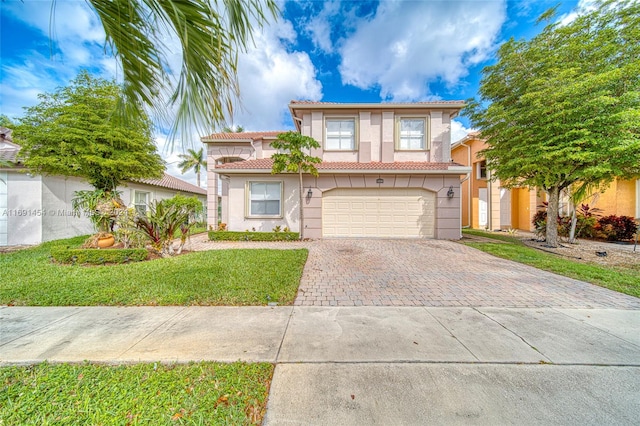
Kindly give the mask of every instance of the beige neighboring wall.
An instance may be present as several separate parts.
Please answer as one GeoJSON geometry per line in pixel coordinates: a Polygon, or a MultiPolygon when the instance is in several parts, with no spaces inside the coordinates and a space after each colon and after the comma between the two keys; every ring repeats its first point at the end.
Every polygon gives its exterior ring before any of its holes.
{"type": "Polygon", "coordinates": [[[615,215],[622,216],[639,217],[637,197],[638,197],[638,180],[615,180],[609,186],[594,197],[587,201],[591,207],[595,207],[601,210],[600,214],[603,216],[615,215]]]}

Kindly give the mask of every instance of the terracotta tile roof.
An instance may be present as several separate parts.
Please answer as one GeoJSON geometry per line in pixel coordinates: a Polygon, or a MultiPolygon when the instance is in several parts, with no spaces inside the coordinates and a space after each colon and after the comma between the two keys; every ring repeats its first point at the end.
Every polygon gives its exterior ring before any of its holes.
{"type": "Polygon", "coordinates": [[[203,195],[207,194],[206,190],[168,174],[165,172],[163,177],[159,179],[136,179],[131,181],[135,182],[165,188],[178,191],[203,195]]]}
{"type": "Polygon", "coordinates": [[[281,131],[275,131],[253,132],[231,132],[215,133],[208,136],[202,138],[202,140],[219,140],[223,141],[236,140],[256,140],[261,139],[267,137],[276,137],[281,133],[287,132],[283,130],[281,131]]]}
{"type": "MultiPolygon", "coordinates": [[[[368,163],[348,162],[323,162],[317,165],[318,170],[448,170],[450,166],[462,166],[457,163],[411,162],[396,162],[392,163],[372,162],[368,163]]],[[[273,159],[260,159],[256,160],[250,160],[216,165],[216,169],[235,170],[271,170],[273,163],[273,159]]]]}

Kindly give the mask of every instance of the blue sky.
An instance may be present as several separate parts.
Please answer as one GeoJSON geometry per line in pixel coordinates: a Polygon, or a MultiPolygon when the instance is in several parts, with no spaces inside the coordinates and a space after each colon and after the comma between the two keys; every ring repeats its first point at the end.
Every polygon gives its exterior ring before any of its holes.
{"type": "MultiPolygon", "coordinates": [[[[282,130],[294,128],[286,106],[291,99],[303,99],[336,102],[425,101],[432,100],[463,100],[476,96],[483,67],[492,63],[498,46],[510,37],[530,39],[543,28],[535,22],[541,13],[557,4],[558,0],[488,1],[463,0],[453,1],[414,0],[406,1],[381,0],[376,1],[284,1],[280,3],[282,15],[277,21],[254,34],[255,45],[239,57],[238,73],[242,96],[238,113],[230,121],[249,130],[282,130]]],[[[86,2],[58,0],[52,20],[50,0],[5,0],[0,3],[0,113],[13,118],[23,115],[23,108],[37,103],[37,94],[65,85],[83,68],[105,78],[118,78],[116,59],[105,55],[103,33],[95,15],[86,2]]],[[[588,0],[561,1],[557,19],[564,19],[590,5],[588,0]]],[[[452,140],[463,137],[470,126],[465,118],[454,121],[452,140]]],[[[164,153],[168,162],[175,162],[183,144],[177,143],[172,153],[164,153]]],[[[169,164],[168,172],[180,176],[174,165],[169,164]]],[[[158,144],[163,147],[163,135],[157,134],[158,144]]],[[[169,53],[179,58],[179,49],[169,53]]],[[[185,175],[185,179],[195,181],[195,176],[185,175]]],[[[170,50],[173,45],[170,38],[166,42],[170,50]]]]}

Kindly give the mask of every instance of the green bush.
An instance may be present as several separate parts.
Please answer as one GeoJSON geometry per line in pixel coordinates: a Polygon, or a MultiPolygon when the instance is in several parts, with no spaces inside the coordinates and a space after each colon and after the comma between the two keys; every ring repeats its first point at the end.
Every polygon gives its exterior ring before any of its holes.
{"type": "Polygon", "coordinates": [[[220,231],[209,231],[209,240],[214,241],[292,241],[299,240],[299,233],[295,232],[254,232],[220,231]]]}
{"type": "Polygon", "coordinates": [[[632,240],[638,228],[634,218],[627,216],[610,215],[608,216],[599,218],[595,228],[597,236],[612,241],[617,241],[632,240]]]}
{"type": "Polygon", "coordinates": [[[80,264],[96,264],[113,263],[120,264],[130,262],[147,260],[148,252],[146,249],[86,249],[61,248],[52,248],[51,255],[56,262],[71,264],[73,263],[80,264]]]}

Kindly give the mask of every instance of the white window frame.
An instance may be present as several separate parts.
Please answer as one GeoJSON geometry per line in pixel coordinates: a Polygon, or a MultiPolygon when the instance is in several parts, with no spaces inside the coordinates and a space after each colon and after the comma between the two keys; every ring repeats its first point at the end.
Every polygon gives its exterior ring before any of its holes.
{"type": "MultiPolygon", "coordinates": [[[[324,118],[324,151],[357,151],[358,147],[358,122],[357,117],[353,116],[328,116],[324,118]],[[353,123],[353,133],[351,137],[351,143],[349,147],[345,148],[340,147],[338,148],[328,148],[328,141],[329,137],[327,127],[329,122],[346,122],[349,121],[353,123]]],[[[339,137],[340,141],[339,144],[342,145],[342,139],[345,137],[340,133],[339,137]]]]}
{"type": "Polygon", "coordinates": [[[147,213],[150,200],[151,196],[151,192],[147,191],[139,190],[134,190],[132,199],[134,208],[139,214],[145,214],[147,213]],[[138,194],[145,195],[145,203],[139,203],[138,201],[138,194]]]}
{"type": "MultiPolygon", "coordinates": [[[[245,191],[245,218],[283,218],[284,186],[283,181],[266,181],[257,180],[253,181],[247,181],[245,191]],[[251,193],[253,184],[279,185],[279,210],[277,214],[253,214],[252,209],[252,193],[251,193]]],[[[260,200],[254,200],[257,201],[262,201],[260,200]]],[[[265,197],[265,201],[267,201],[265,197]]]]}
{"type": "Polygon", "coordinates": [[[486,162],[486,160],[483,160],[476,163],[476,178],[479,180],[487,180],[488,178],[488,172],[486,162]],[[483,169],[484,171],[484,177],[483,174],[483,169]]]}
{"type": "Polygon", "coordinates": [[[396,150],[401,151],[426,151],[430,149],[430,141],[429,120],[429,116],[421,115],[403,115],[397,117],[396,124],[396,150]],[[402,141],[403,137],[402,132],[402,123],[405,121],[422,121],[424,125],[423,129],[422,140],[422,148],[417,148],[403,147],[402,141]]]}

